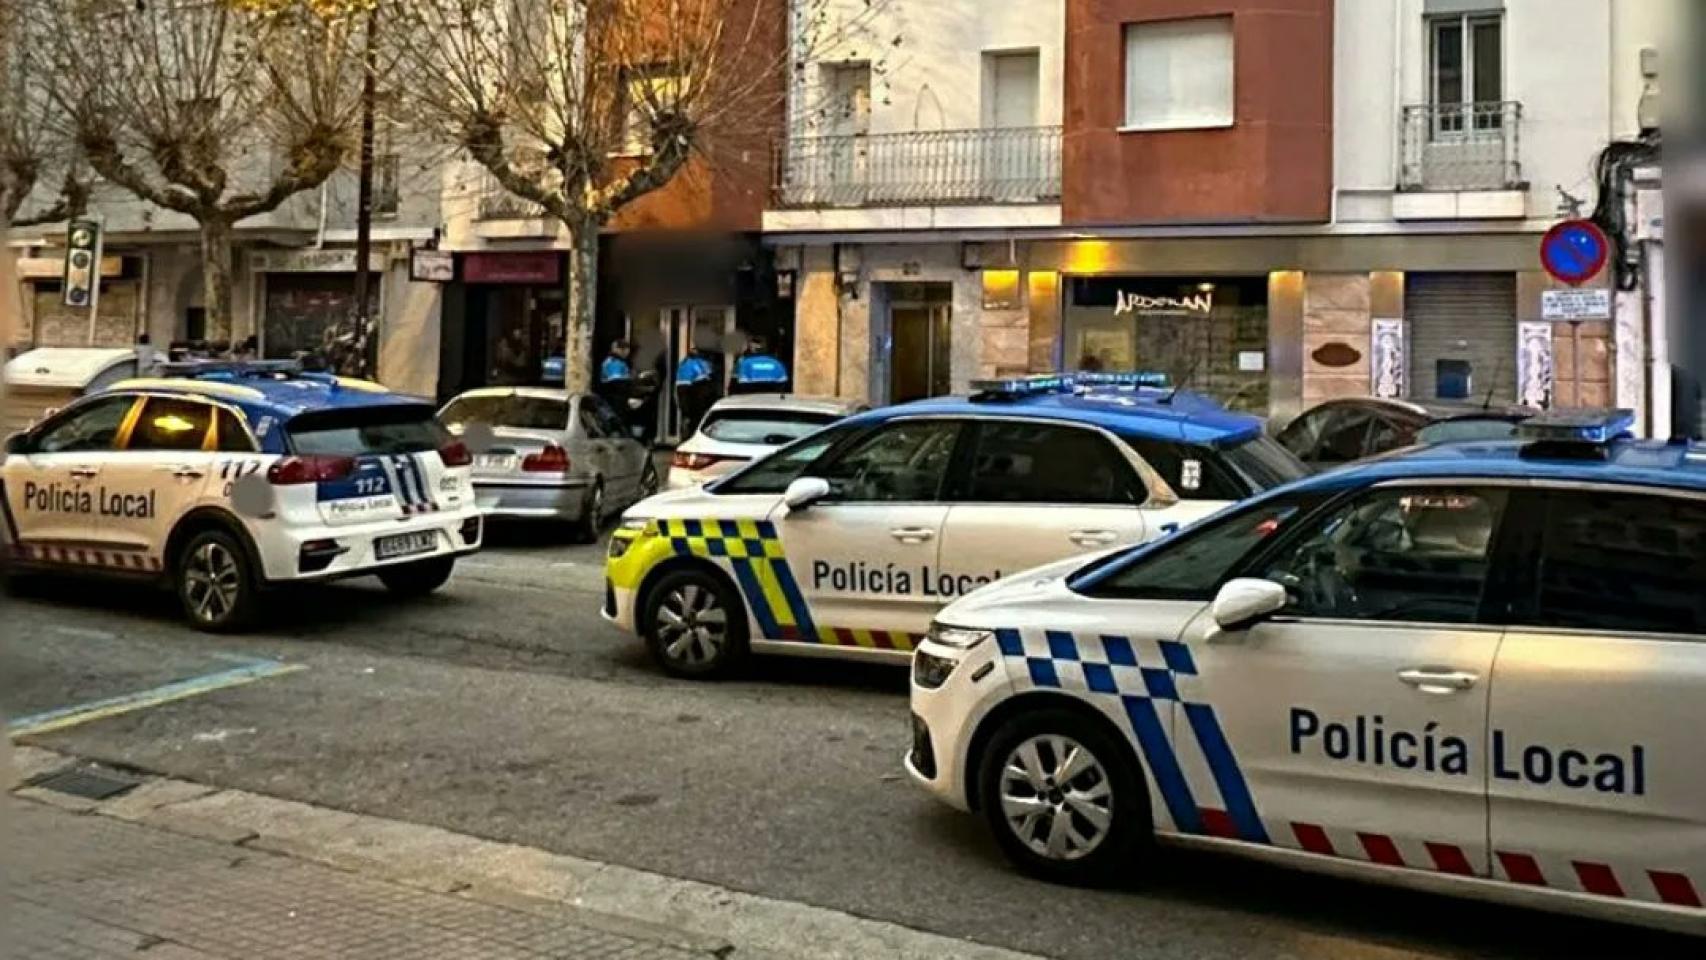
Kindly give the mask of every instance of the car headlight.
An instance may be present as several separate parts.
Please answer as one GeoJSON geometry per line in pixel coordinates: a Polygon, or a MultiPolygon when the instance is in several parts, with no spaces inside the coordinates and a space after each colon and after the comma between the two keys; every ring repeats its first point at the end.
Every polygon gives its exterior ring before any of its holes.
{"type": "Polygon", "coordinates": [[[933,622],[928,632],[927,639],[932,642],[959,650],[968,650],[994,637],[993,631],[987,630],[955,627],[933,622]]]}
{"type": "Polygon", "coordinates": [[[622,532],[643,533],[651,523],[651,520],[644,518],[624,518],[620,523],[617,530],[622,532]]]}
{"type": "Polygon", "coordinates": [[[913,675],[915,683],[921,688],[932,690],[942,686],[960,662],[957,658],[938,657],[926,651],[920,650],[914,654],[913,675]]]}
{"type": "Polygon", "coordinates": [[[610,538],[607,557],[612,560],[622,558],[637,540],[643,537],[651,522],[646,519],[623,519],[610,538]]]}

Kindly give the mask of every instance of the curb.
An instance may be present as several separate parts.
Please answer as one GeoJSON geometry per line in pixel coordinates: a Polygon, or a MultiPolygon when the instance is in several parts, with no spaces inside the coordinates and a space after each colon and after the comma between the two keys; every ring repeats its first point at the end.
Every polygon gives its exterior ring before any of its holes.
{"type": "MultiPolygon", "coordinates": [[[[19,789],[14,795],[90,815],[106,816],[157,829],[325,865],[439,893],[464,896],[518,911],[569,914],[573,923],[723,958],[826,960],[942,960],[1041,960],[1029,955],[806,904],[776,899],[617,865],[459,834],[440,829],[164,777],[149,777],[137,788],[105,802],[81,801],[38,788],[19,789]]],[[[18,746],[13,762],[20,779],[27,780],[78,762],[79,758],[36,747],[18,746]]]]}

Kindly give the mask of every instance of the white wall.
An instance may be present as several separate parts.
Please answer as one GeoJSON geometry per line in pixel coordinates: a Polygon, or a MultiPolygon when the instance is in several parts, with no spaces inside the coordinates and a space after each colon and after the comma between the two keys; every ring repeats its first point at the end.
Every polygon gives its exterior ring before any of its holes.
{"type": "MultiPolygon", "coordinates": [[[[1663,47],[1664,38],[1676,35],[1668,26],[1680,0],[1503,0],[1505,96],[1522,104],[1519,148],[1523,177],[1530,183],[1526,216],[1539,220],[1555,217],[1559,185],[1591,206],[1595,195],[1592,179],[1593,159],[1609,139],[1633,135],[1640,91],[1639,50],[1645,46],[1663,47]]],[[[1335,28],[1335,156],[1341,221],[1390,219],[1390,194],[1396,182],[1402,106],[1426,103],[1427,55],[1423,0],[1392,0],[1388,2],[1343,2],[1337,5],[1335,28]]],[[[1488,9],[1501,7],[1499,0],[1488,0],[1488,9]]]]}
{"type": "MultiPolygon", "coordinates": [[[[1064,0],[1027,0],[997,4],[984,0],[942,0],[933,4],[905,3],[895,0],[832,0],[830,23],[803,42],[814,46],[808,51],[814,63],[869,59],[874,64],[871,133],[974,128],[982,126],[983,53],[1035,49],[1039,54],[1038,126],[1061,124],[1065,11],[1064,0]]],[[[794,98],[795,122],[810,125],[823,104],[815,66],[808,68],[794,98]]]]}

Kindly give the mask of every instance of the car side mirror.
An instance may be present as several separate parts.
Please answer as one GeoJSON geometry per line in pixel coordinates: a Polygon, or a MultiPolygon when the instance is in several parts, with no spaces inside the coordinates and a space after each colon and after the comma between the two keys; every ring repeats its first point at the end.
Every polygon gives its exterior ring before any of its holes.
{"type": "Polygon", "coordinates": [[[7,454],[28,454],[30,447],[30,438],[28,432],[18,432],[7,437],[4,448],[7,454]]]}
{"type": "Polygon", "coordinates": [[[1221,588],[1211,605],[1211,614],[1216,624],[1224,631],[1242,630],[1282,610],[1288,603],[1288,594],[1284,586],[1269,580],[1254,578],[1239,578],[1230,581],[1221,588]]]}
{"type": "Polygon", "coordinates": [[[832,491],[829,482],[821,478],[811,477],[801,477],[791,482],[784,493],[784,503],[792,510],[804,510],[830,496],[832,491]]]}

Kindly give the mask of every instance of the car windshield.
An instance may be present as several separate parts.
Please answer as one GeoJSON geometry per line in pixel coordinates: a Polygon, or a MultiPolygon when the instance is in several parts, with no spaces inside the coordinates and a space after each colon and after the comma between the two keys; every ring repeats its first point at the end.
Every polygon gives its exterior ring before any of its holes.
{"type": "Polygon", "coordinates": [[[705,436],[721,442],[781,446],[811,434],[822,427],[839,419],[837,415],[813,411],[724,409],[712,411],[699,431],[705,436]]]}
{"type": "Polygon", "coordinates": [[[1517,434],[1518,421],[1509,419],[1488,417],[1470,417],[1432,423],[1422,429],[1417,436],[1417,443],[1431,444],[1510,439],[1517,434]]]}
{"type": "Polygon", "coordinates": [[[441,421],[454,429],[470,423],[482,423],[497,427],[549,430],[563,430],[568,422],[568,401],[561,398],[508,394],[504,395],[467,395],[456,398],[441,412],[441,421]]]}
{"type": "Polygon", "coordinates": [[[1263,435],[1224,450],[1223,455],[1227,464],[1250,484],[1254,491],[1263,491],[1303,478],[1309,474],[1309,469],[1293,454],[1273,439],[1263,435]]]}
{"type": "Polygon", "coordinates": [[[348,456],[425,452],[443,447],[449,439],[447,431],[434,416],[431,408],[424,405],[400,404],[396,405],[319,411],[299,415],[286,424],[291,448],[296,453],[305,455],[348,456]]]}

